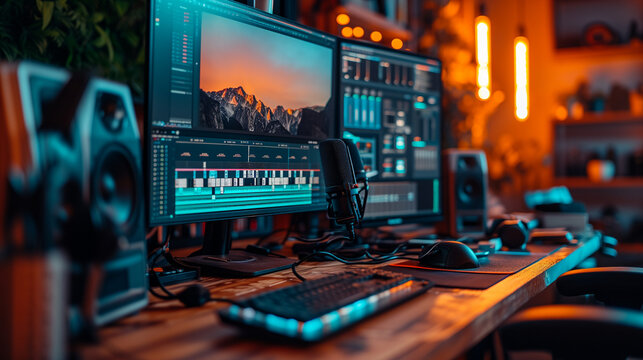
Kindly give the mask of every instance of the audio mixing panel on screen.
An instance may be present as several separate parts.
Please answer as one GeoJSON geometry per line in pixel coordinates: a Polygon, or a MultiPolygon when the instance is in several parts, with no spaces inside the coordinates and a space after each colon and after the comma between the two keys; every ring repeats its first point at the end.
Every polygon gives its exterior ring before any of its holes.
{"type": "Polygon", "coordinates": [[[393,224],[408,219],[421,217],[424,222],[441,214],[440,183],[440,141],[441,63],[437,60],[357,42],[343,41],[340,46],[340,95],[341,101],[340,112],[344,138],[352,139],[357,145],[370,181],[370,193],[365,215],[366,220],[387,222],[393,224]]]}

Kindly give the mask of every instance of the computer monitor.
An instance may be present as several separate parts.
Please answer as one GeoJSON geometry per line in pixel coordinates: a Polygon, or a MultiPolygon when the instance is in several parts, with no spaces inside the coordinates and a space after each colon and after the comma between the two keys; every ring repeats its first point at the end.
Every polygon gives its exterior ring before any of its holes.
{"type": "MultiPolygon", "coordinates": [[[[335,79],[336,41],[334,37],[231,1],[209,0],[151,0],[150,8],[146,135],[148,198],[148,222],[150,226],[220,221],[252,216],[324,210],[327,206],[323,189],[318,143],[324,138],[335,135],[335,79]]],[[[225,256],[229,249],[229,240],[205,236],[203,254],[225,256]]],[[[229,225],[214,226],[212,232],[229,233],[229,225]]]]}
{"type": "Polygon", "coordinates": [[[442,218],[442,206],[440,177],[441,171],[441,104],[442,98],[441,75],[441,64],[439,60],[402,51],[397,51],[372,44],[353,41],[341,41],[339,55],[340,78],[338,98],[340,99],[339,114],[342,137],[354,140],[359,150],[370,182],[370,192],[364,218],[364,224],[400,224],[404,222],[435,222],[442,218]]]}

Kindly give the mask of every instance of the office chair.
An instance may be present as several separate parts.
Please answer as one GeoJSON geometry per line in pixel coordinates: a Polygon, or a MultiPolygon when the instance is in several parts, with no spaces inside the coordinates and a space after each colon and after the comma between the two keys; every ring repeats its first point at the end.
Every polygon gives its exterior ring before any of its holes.
{"type": "Polygon", "coordinates": [[[549,305],[530,308],[519,313],[508,320],[499,331],[504,351],[541,350],[550,352],[554,359],[611,359],[624,358],[628,356],[643,357],[643,313],[641,309],[643,302],[643,268],[610,267],[575,270],[563,274],[556,283],[558,292],[565,296],[590,295],[609,307],[604,307],[593,305],[549,305]]]}
{"type": "Polygon", "coordinates": [[[597,300],[610,307],[617,307],[628,308],[636,310],[641,310],[643,303],[643,268],[633,267],[603,267],[599,268],[594,268],[573,270],[564,274],[557,280],[556,284],[558,292],[562,295],[569,296],[574,296],[590,294],[597,300]]]}

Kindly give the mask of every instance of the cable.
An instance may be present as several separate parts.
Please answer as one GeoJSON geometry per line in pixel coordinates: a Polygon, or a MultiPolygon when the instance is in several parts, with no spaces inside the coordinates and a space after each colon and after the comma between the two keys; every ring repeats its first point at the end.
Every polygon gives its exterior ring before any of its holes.
{"type": "Polygon", "coordinates": [[[259,245],[274,235],[280,232],[287,231],[288,231],[288,228],[278,228],[280,229],[275,229],[273,230],[269,233],[258,238],[257,242],[254,244],[259,245]]]}
{"type": "MultiPolygon", "coordinates": [[[[214,298],[210,297],[209,291],[200,284],[193,284],[183,289],[180,293],[176,294],[167,289],[160,280],[157,273],[152,268],[151,272],[155,279],[159,287],[165,294],[158,293],[151,285],[149,288],[149,292],[154,296],[163,300],[179,300],[188,307],[195,306],[200,306],[208,302],[224,302],[239,306],[244,306],[240,303],[232,299],[220,298],[214,298]],[[199,292],[207,291],[207,297],[199,298],[199,292]]],[[[154,259],[153,265],[163,253],[159,253],[154,259]]]]}
{"type": "Polygon", "coordinates": [[[155,227],[147,233],[145,239],[147,240],[149,239],[157,233],[159,227],[155,227]]]}
{"type": "Polygon", "coordinates": [[[315,238],[304,238],[297,236],[292,236],[287,239],[290,240],[295,240],[295,241],[311,243],[320,242],[327,239],[332,236],[335,235],[333,232],[330,232],[321,237],[315,238]]]}
{"type": "MultiPolygon", "coordinates": [[[[365,252],[365,256],[370,258],[370,261],[348,260],[330,252],[326,251],[318,251],[308,255],[296,262],[291,265],[291,269],[293,273],[298,279],[302,281],[306,281],[306,279],[297,272],[296,267],[307,261],[312,258],[319,255],[323,255],[347,265],[376,265],[392,260],[401,259],[414,260],[418,259],[409,257],[399,256],[392,254],[378,257],[374,257],[367,251],[365,252]]],[[[356,258],[354,259],[359,259],[364,257],[356,258]]]]}

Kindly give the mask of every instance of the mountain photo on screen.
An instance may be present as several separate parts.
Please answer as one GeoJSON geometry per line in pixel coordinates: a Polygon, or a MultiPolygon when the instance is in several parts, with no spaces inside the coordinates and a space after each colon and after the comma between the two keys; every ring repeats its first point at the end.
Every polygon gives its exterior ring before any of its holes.
{"type": "Polygon", "coordinates": [[[199,128],[238,131],[266,135],[297,136],[319,138],[327,137],[331,117],[330,104],[332,92],[332,50],[298,39],[231,20],[212,14],[204,13],[202,21],[199,111],[199,128]]]}

